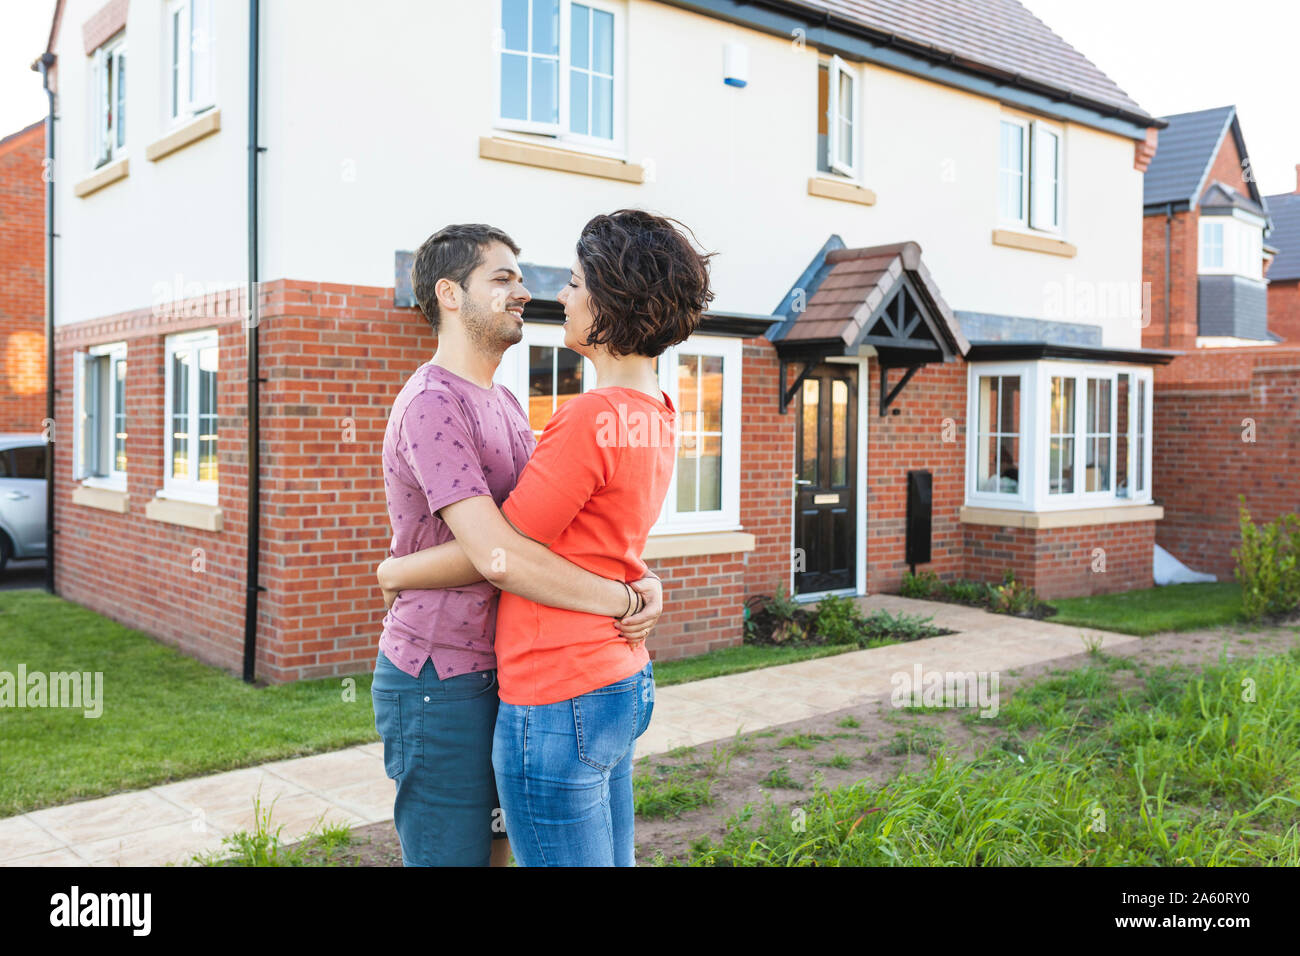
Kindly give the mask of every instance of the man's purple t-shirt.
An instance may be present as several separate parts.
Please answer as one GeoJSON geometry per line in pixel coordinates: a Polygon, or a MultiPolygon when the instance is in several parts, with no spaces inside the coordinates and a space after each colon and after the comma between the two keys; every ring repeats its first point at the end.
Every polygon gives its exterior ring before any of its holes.
{"type": "MultiPolygon", "coordinates": [[[[497,383],[487,390],[430,362],[415,371],[395,400],[386,431],[382,455],[388,512],[393,532],[390,555],[402,556],[453,540],[453,535],[437,511],[464,498],[488,494],[499,507],[511,493],[536,444],[527,417],[513,393],[497,383]]],[[[498,589],[484,580],[460,589],[403,590],[384,620],[380,648],[393,664],[414,678],[430,656],[439,678],[496,668],[494,642],[498,589]]]]}

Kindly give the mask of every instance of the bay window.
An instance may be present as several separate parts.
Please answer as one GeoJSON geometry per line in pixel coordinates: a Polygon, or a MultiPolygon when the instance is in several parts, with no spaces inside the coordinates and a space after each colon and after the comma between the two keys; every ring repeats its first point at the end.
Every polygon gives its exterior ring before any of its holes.
{"type": "Polygon", "coordinates": [[[216,330],[168,336],[165,349],[165,463],[163,496],[216,504],[218,481],[217,443],[218,439],[218,339],[216,330]]]}
{"type": "Polygon", "coordinates": [[[970,505],[1038,511],[1150,502],[1150,440],[1152,373],[1149,369],[1049,360],[1012,363],[976,363],[971,366],[968,415],[974,423],[969,438],[967,500],[970,505]],[[1023,402],[1022,417],[1015,415],[1023,402]]]}
{"type": "Polygon", "coordinates": [[[1233,215],[1203,215],[1199,223],[1199,258],[1198,273],[1202,275],[1236,275],[1259,280],[1263,278],[1262,219],[1240,212],[1233,215]]]}
{"type": "Polygon", "coordinates": [[[613,151],[622,141],[622,102],[625,73],[620,6],[601,0],[500,0],[499,52],[496,67],[497,89],[496,125],[503,128],[552,136],[559,140],[613,151]]]}

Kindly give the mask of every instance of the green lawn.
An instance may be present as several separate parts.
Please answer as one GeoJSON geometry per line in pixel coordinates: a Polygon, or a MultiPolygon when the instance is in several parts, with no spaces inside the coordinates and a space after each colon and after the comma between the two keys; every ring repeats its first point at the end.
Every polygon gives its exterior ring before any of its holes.
{"type": "Polygon", "coordinates": [[[368,673],[356,677],[349,688],[342,677],[256,688],[71,602],[35,590],[0,592],[0,670],[15,674],[22,663],[29,673],[62,671],[103,672],[103,713],[97,718],[86,718],[80,709],[0,709],[0,817],[40,807],[278,759],[326,751],[376,739],[368,673]]]}
{"type": "MultiPolygon", "coordinates": [[[[256,688],[81,606],[38,590],[0,592],[0,670],[16,675],[21,663],[29,674],[74,671],[103,673],[103,715],[90,719],[79,709],[5,707],[0,713],[0,817],[51,805],[378,740],[370,697],[371,673],[256,688]]],[[[826,647],[735,647],[694,658],[656,663],[656,683],[662,686],[855,650],[855,645],[826,647]]]]}
{"type": "Polygon", "coordinates": [[[1098,596],[1058,599],[1049,602],[1059,610],[1055,616],[1047,618],[1049,622],[1084,626],[1137,635],[1147,635],[1165,631],[1193,630],[1243,622],[1241,588],[1237,582],[1215,582],[1211,583],[1181,584],[1098,596]]]}

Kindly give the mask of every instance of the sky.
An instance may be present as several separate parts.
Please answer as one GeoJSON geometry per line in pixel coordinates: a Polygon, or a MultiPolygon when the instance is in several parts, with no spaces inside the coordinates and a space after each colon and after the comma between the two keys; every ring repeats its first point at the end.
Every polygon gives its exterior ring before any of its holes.
{"type": "MultiPolygon", "coordinates": [[[[1300,38],[1300,0],[1138,0],[1022,0],[1025,6],[1108,75],[1147,111],[1155,116],[1236,104],[1256,179],[1264,195],[1296,190],[1296,166],[1300,161],[1300,99],[1296,77],[1297,43],[1300,38]]],[[[0,0],[0,137],[45,117],[46,102],[39,78],[28,66],[45,48],[54,0],[0,0]]],[[[373,4],[378,0],[353,0],[373,4]]]]}

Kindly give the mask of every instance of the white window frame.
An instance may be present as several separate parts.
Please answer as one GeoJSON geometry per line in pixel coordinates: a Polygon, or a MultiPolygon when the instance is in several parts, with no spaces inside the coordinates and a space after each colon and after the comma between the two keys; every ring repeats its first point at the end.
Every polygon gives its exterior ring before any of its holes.
{"type": "Polygon", "coordinates": [[[89,111],[92,124],[90,167],[96,169],[128,155],[126,134],[123,128],[129,113],[120,89],[121,74],[126,63],[128,51],[125,29],[93,51],[91,61],[90,102],[93,108],[89,111]],[[108,92],[105,88],[105,60],[113,62],[113,93],[115,102],[111,106],[107,101],[108,92]],[[123,140],[121,144],[116,143],[120,134],[123,140]]]}
{"type": "MultiPolygon", "coordinates": [[[[113,387],[112,375],[118,361],[127,362],[127,342],[119,342],[91,347],[85,351],[74,353],[74,388],[75,432],[73,444],[73,463],[74,479],[88,486],[126,492],[127,472],[117,470],[114,452],[115,426],[118,411],[116,391],[113,387]],[[96,441],[101,444],[103,454],[96,456],[86,447],[85,424],[88,413],[87,404],[89,398],[87,368],[90,363],[106,357],[109,371],[106,402],[97,411],[100,420],[96,428],[96,441]],[[96,475],[90,472],[90,463],[93,456],[109,463],[103,475],[96,475]]],[[[130,375],[130,366],[128,362],[126,374],[130,375]]]]}
{"type": "Polygon", "coordinates": [[[1038,119],[1030,119],[1012,115],[1001,115],[998,129],[997,188],[996,195],[997,219],[1002,226],[1022,231],[1061,235],[1064,231],[1064,186],[1066,177],[1065,148],[1065,132],[1062,126],[1038,119]],[[1022,215],[1017,219],[1006,216],[1003,210],[1003,178],[1006,171],[1001,159],[1003,125],[1018,127],[1021,132],[1020,206],[1022,215]],[[1048,183],[1039,151],[1050,136],[1055,144],[1055,180],[1048,183]],[[1050,198],[1055,214],[1054,218],[1047,216],[1046,202],[1050,198]]]}
{"type": "MultiPolygon", "coordinates": [[[[679,353],[719,356],[723,359],[724,378],[722,436],[722,507],[714,512],[676,512],[677,470],[675,463],[672,478],[663,506],[649,534],[653,535],[740,530],[740,474],[742,378],[742,341],[734,337],[697,335],[678,345],[668,348],[659,356],[658,371],[660,388],[671,397],[675,408],[680,406],[675,372],[679,353]]],[[[526,411],[528,406],[528,346],[563,346],[564,328],[555,324],[525,322],[522,342],[505,353],[493,380],[509,387],[526,411]]],[[[584,392],[596,387],[595,365],[583,358],[584,392]]]]}
{"type": "Polygon", "coordinates": [[[971,506],[1042,512],[1113,506],[1152,504],[1153,406],[1153,370],[1142,366],[1040,359],[1021,362],[970,363],[968,378],[966,503],[971,506]],[[977,492],[979,377],[991,375],[1019,375],[1021,380],[1020,495],[977,492]],[[1051,378],[1075,379],[1074,439],[1075,469],[1074,492],[1050,494],[1051,378]],[[1086,492],[1086,464],[1087,378],[1109,380],[1111,392],[1110,424],[1111,440],[1110,465],[1111,472],[1110,491],[1086,492]],[[1125,480],[1130,496],[1118,497],[1118,375],[1131,375],[1128,393],[1128,436],[1132,439],[1125,480]],[[1145,407],[1140,425],[1146,444],[1140,457],[1136,443],[1139,432],[1137,414],[1139,383],[1143,383],[1145,407]],[[1142,474],[1136,473],[1139,456],[1142,460],[1142,474]]]}
{"type": "Polygon", "coordinates": [[[996,199],[998,221],[1003,225],[1027,230],[1030,204],[1030,125],[1029,121],[1017,117],[1004,115],[1000,119],[998,130],[998,148],[997,161],[998,177],[996,199]],[[1021,130],[1020,171],[1020,218],[1012,218],[1004,215],[1002,199],[1003,177],[1006,170],[1002,165],[1001,154],[1003,125],[1017,126],[1021,130]]]}
{"type": "Polygon", "coordinates": [[[1029,473],[1033,469],[1027,466],[1027,438],[1034,423],[1031,417],[1034,410],[1027,397],[1031,389],[1027,379],[1028,369],[1024,363],[982,363],[969,365],[967,422],[968,444],[966,484],[968,504],[993,508],[1025,506],[1029,499],[1029,473]],[[979,450],[979,381],[981,377],[1020,376],[1020,381],[1018,490],[1014,493],[980,491],[978,484],[979,450]]]}
{"type": "MultiPolygon", "coordinates": [[[[200,438],[199,351],[208,348],[219,348],[219,337],[217,328],[171,335],[166,338],[164,352],[165,391],[163,440],[164,444],[164,484],[157,497],[195,502],[215,506],[218,500],[219,480],[199,480],[196,475],[189,478],[174,478],[172,437],[173,421],[173,357],[177,352],[188,351],[192,356],[189,396],[190,419],[188,432],[190,460],[193,466],[192,474],[197,471],[200,452],[200,438]]],[[[218,404],[220,401],[220,362],[218,362],[218,404]]],[[[217,417],[219,423],[220,411],[218,406],[217,417]]],[[[220,443],[218,439],[218,456],[220,452],[220,443]]]]}
{"type": "Polygon", "coordinates": [[[1203,216],[1199,219],[1198,234],[1198,275],[1234,275],[1263,282],[1262,258],[1262,238],[1263,220],[1239,210],[1234,210],[1232,215],[1203,216]],[[1210,247],[1207,234],[1215,227],[1221,229],[1221,260],[1219,264],[1213,264],[1208,261],[1207,252],[1210,247]]]}
{"type": "Polygon", "coordinates": [[[165,127],[179,126],[215,106],[215,57],[213,0],[167,0],[162,32],[163,53],[161,62],[164,68],[161,102],[165,127]],[[197,42],[207,42],[206,63],[195,69],[193,53],[198,32],[197,42]],[[174,47],[173,22],[178,15],[180,19],[180,51],[174,47]],[[199,23],[195,22],[195,5],[199,7],[199,23]],[[173,99],[173,81],[176,87],[173,99]]]}
{"type": "MultiPolygon", "coordinates": [[[[502,95],[501,68],[503,54],[525,52],[506,50],[502,11],[503,0],[492,0],[496,12],[494,54],[490,59],[493,75],[493,127],[505,131],[546,136],[565,147],[623,158],[625,153],[626,89],[628,75],[625,36],[625,6],[608,0],[559,0],[560,16],[557,60],[559,72],[558,95],[558,120],[552,123],[501,116],[502,95]],[[613,135],[610,139],[572,132],[570,128],[570,105],[572,58],[571,43],[572,7],[575,3],[613,15],[614,64],[612,101],[613,111],[613,135]]],[[[531,43],[531,4],[530,0],[528,29],[531,43]]],[[[531,103],[531,85],[526,93],[526,101],[531,103]]],[[[534,54],[529,53],[531,77],[531,60],[534,54]]]]}
{"type": "Polygon", "coordinates": [[[857,180],[862,166],[860,145],[861,85],[858,72],[838,56],[832,55],[829,61],[827,77],[828,85],[827,133],[827,164],[834,173],[857,180]],[[844,164],[839,157],[840,136],[839,131],[840,121],[839,94],[841,76],[850,80],[853,99],[851,115],[847,117],[850,124],[850,145],[852,163],[844,164]]]}
{"type": "Polygon", "coordinates": [[[1064,167],[1064,132],[1061,127],[1036,119],[1031,123],[1029,178],[1029,225],[1031,229],[1056,234],[1062,232],[1064,167]],[[1040,150],[1047,137],[1052,137],[1055,145],[1055,179],[1049,183],[1045,181],[1046,173],[1043,167],[1040,150]],[[1045,204],[1050,200],[1054,213],[1054,217],[1048,218],[1046,211],[1040,204],[1045,204]]]}

